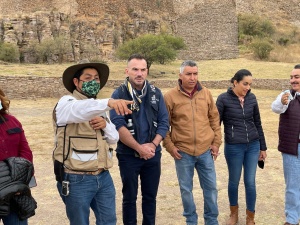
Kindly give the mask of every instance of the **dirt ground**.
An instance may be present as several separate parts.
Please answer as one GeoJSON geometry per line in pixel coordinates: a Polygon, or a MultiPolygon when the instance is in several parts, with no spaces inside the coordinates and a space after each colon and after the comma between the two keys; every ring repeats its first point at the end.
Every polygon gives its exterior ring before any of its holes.
{"type": "MultiPolygon", "coordinates": [[[[32,188],[32,193],[38,204],[36,215],[29,219],[29,224],[34,225],[67,225],[68,221],[65,213],[65,209],[56,189],[56,184],[53,173],[52,155],[53,145],[53,132],[51,112],[58,99],[15,100],[14,98],[11,103],[11,113],[17,117],[22,123],[28,140],[34,155],[35,172],[37,181],[37,187],[32,188]]],[[[278,115],[271,112],[270,105],[280,91],[266,91],[256,90],[255,93],[259,101],[263,126],[267,140],[268,150],[268,157],[265,164],[265,169],[262,170],[258,168],[257,175],[257,193],[256,216],[256,224],[261,225],[280,225],[284,223],[284,185],[281,154],[277,150],[277,137],[278,115]]],[[[185,221],[182,215],[182,207],[178,183],[173,160],[167,152],[163,150],[162,163],[162,171],[159,192],[157,198],[157,214],[156,225],[184,225],[185,221]]],[[[227,182],[228,176],[226,164],[223,152],[223,145],[220,149],[221,154],[215,163],[217,174],[218,197],[219,213],[219,225],[224,224],[229,213],[227,193],[227,182]]],[[[114,166],[110,171],[115,184],[117,195],[116,197],[118,225],[122,224],[121,201],[122,201],[121,184],[116,158],[114,166]]],[[[199,225],[204,224],[203,219],[203,199],[197,176],[195,173],[194,186],[194,197],[197,204],[197,210],[199,217],[199,225]]],[[[245,224],[245,205],[244,186],[241,178],[239,193],[240,217],[240,225],[245,224]]],[[[138,224],[141,224],[140,195],[138,201],[138,224]]],[[[211,90],[215,98],[225,90],[211,90]]],[[[95,219],[91,211],[90,224],[95,224],[95,219]]]]}

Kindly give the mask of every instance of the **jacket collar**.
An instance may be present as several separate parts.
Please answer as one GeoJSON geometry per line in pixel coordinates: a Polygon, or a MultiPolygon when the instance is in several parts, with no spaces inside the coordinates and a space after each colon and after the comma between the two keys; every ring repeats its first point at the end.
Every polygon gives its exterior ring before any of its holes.
{"type": "Polygon", "coordinates": [[[88,99],[88,97],[79,92],[75,89],[73,92],[73,96],[77,99],[79,100],[88,99]]]}

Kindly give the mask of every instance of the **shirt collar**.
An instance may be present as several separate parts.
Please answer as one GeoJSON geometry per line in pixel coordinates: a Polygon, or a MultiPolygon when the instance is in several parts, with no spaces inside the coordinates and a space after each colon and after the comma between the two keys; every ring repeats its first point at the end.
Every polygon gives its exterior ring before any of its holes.
{"type": "Polygon", "coordinates": [[[182,86],[182,80],[180,79],[178,79],[178,83],[180,88],[184,93],[188,94],[190,98],[192,98],[195,92],[199,91],[201,88],[200,84],[198,81],[197,83],[192,91],[193,92],[189,92],[185,90],[182,86]]]}

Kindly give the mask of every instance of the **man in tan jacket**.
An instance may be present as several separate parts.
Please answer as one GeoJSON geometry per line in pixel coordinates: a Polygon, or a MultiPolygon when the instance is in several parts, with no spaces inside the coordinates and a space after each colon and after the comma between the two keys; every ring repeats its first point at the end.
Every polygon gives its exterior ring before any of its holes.
{"type": "Polygon", "coordinates": [[[164,96],[165,102],[169,115],[169,120],[171,128],[163,142],[164,146],[174,159],[180,188],[182,201],[184,210],[183,214],[186,218],[186,225],[194,225],[198,224],[198,218],[192,192],[193,188],[194,167],[198,174],[200,185],[203,191],[204,201],[204,220],[206,225],[218,225],[218,210],[217,199],[216,176],[214,161],[219,154],[219,147],[221,144],[221,130],[218,111],[210,91],[199,83],[198,78],[198,69],[197,65],[194,61],[188,60],[181,64],[178,83],[176,87],[167,92],[164,96]]]}

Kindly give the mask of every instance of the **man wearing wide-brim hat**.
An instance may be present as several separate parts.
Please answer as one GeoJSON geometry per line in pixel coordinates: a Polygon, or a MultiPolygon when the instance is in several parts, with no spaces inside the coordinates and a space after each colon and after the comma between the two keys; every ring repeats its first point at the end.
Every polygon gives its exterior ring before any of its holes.
{"type": "Polygon", "coordinates": [[[85,61],[78,64],[68,67],[64,72],[62,77],[64,86],[72,94],[63,96],[58,102],[53,111],[53,122],[55,133],[55,146],[53,154],[54,168],[59,193],[66,207],[66,212],[71,225],[88,225],[90,207],[94,211],[97,225],[116,225],[115,187],[108,169],[112,166],[112,150],[108,144],[114,144],[118,141],[119,137],[114,124],[108,118],[106,112],[111,109],[115,109],[121,115],[132,113],[127,107],[132,101],[108,99],[97,99],[97,95],[101,88],[103,88],[107,81],[109,76],[109,68],[106,64],[100,63],[92,63],[85,61]]]}

